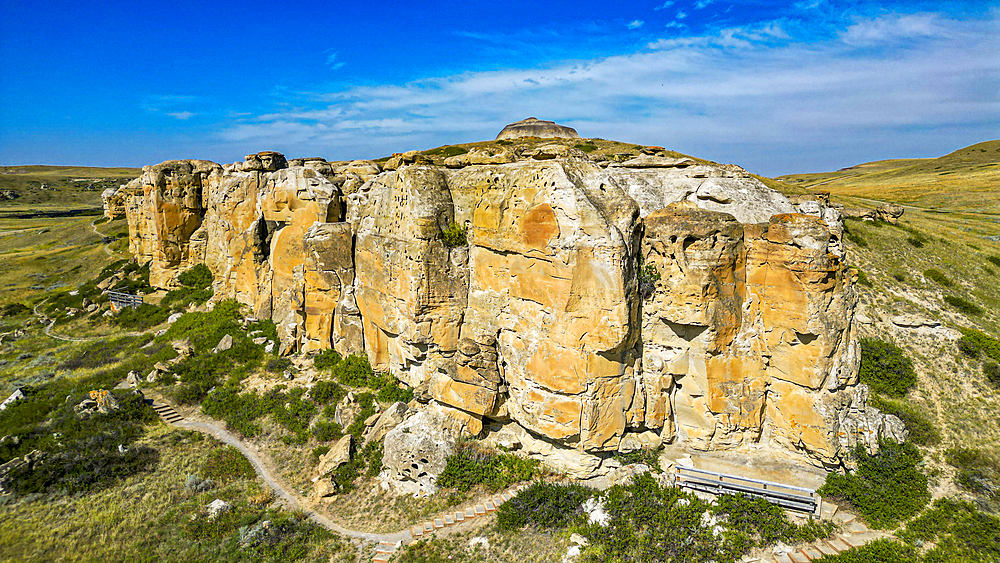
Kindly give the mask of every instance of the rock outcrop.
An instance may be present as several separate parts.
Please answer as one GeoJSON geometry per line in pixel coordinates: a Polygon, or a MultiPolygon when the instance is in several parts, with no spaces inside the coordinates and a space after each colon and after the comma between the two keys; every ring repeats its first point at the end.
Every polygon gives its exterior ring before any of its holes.
{"type": "Polygon", "coordinates": [[[557,124],[551,121],[540,120],[530,116],[529,118],[509,124],[503,128],[497,136],[496,140],[516,139],[523,137],[554,138],[558,138],[579,139],[580,137],[576,130],[570,127],[557,124]]]}
{"type": "MultiPolygon", "coordinates": [[[[143,176],[129,184],[125,204],[134,254],[151,262],[151,284],[171,288],[178,273],[199,262],[214,272],[216,298],[234,298],[277,324],[282,354],[333,347],[343,354],[365,353],[374,367],[415,388],[424,408],[463,432],[492,434],[576,476],[600,472],[606,452],[629,451],[676,440],[700,449],[734,448],[761,440],[803,454],[818,465],[837,466],[850,444],[871,442],[871,436],[900,434],[894,422],[868,406],[857,380],[859,353],[854,330],[854,275],[842,262],[840,214],[823,200],[792,203],[738,167],[668,157],[659,148],[623,162],[596,162],[579,150],[555,143],[521,153],[477,151],[449,159],[440,168],[415,151],[394,156],[383,168],[374,162],[329,163],[316,158],[287,160],[279,153],[260,153],[224,167],[203,161],[172,161],[144,169],[143,176]],[[465,243],[444,233],[464,230],[465,243]]],[[[395,435],[410,418],[386,434],[387,458],[395,435]]],[[[410,489],[429,490],[434,484],[426,479],[410,489]]],[[[394,471],[405,480],[404,463],[394,471]]]]}

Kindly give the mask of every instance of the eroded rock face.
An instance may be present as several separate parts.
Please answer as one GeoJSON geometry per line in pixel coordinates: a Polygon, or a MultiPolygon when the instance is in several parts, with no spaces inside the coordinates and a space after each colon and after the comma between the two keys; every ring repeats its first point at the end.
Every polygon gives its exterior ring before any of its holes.
{"type": "MultiPolygon", "coordinates": [[[[764,440],[809,456],[816,464],[837,465],[848,446],[902,433],[898,424],[870,407],[857,381],[858,351],[853,324],[855,302],[852,274],[841,262],[841,216],[823,200],[791,202],[737,167],[664,157],[655,147],[621,164],[596,163],[579,150],[551,143],[522,154],[476,151],[448,159],[441,169],[414,151],[394,156],[383,168],[375,162],[330,163],[317,158],[285,160],[279,153],[259,153],[224,168],[204,161],[171,161],[148,169],[126,189],[124,202],[134,253],[152,263],[152,283],[167,288],[182,270],[203,262],[214,272],[216,299],[232,297],[252,308],[255,317],[275,320],[284,353],[335,348],[342,354],[365,353],[376,370],[389,372],[415,389],[427,415],[455,432],[496,434],[576,476],[600,473],[607,451],[630,451],[676,440],[700,449],[732,448],[764,440]],[[444,233],[464,228],[466,242],[444,233]]],[[[429,490],[434,482],[424,480],[409,492],[429,490]]],[[[401,464],[393,479],[404,480],[401,464]]]]}
{"type": "Polygon", "coordinates": [[[555,138],[565,138],[576,139],[580,138],[576,130],[570,127],[559,125],[551,121],[540,120],[534,117],[530,117],[523,120],[512,123],[504,127],[497,136],[495,140],[513,139],[524,137],[555,138]]]}

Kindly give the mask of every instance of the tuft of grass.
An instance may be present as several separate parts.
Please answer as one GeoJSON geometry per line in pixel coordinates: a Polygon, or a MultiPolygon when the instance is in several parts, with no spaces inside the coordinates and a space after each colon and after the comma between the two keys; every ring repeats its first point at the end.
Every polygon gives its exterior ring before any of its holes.
{"type": "Polygon", "coordinates": [[[934,269],[928,269],[923,272],[924,276],[932,280],[938,284],[944,287],[950,287],[954,284],[947,276],[938,270],[934,269]]]}

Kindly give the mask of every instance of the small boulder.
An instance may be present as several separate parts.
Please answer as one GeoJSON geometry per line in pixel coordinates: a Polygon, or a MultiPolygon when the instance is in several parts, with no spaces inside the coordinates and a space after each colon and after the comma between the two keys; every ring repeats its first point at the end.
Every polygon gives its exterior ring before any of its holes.
{"type": "Polygon", "coordinates": [[[184,314],[179,312],[177,313],[171,314],[167,319],[167,324],[172,324],[178,320],[178,319],[184,314]]]}
{"type": "Polygon", "coordinates": [[[885,203],[877,207],[875,211],[875,215],[877,219],[892,224],[896,224],[899,217],[903,215],[904,211],[903,207],[899,205],[890,203],[885,203]]]}
{"type": "Polygon", "coordinates": [[[353,437],[350,433],[341,438],[333,445],[328,453],[321,456],[317,468],[318,477],[321,478],[333,471],[342,465],[349,462],[351,458],[351,448],[353,437]]]}
{"type": "Polygon", "coordinates": [[[207,506],[208,518],[213,519],[219,515],[229,511],[232,507],[230,504],[223,500],[219,499],[215,499],[207,506]]]}
{"type": "Polygon", "coordinates": [[[388,407],[385,411],[378,415],[377,418],[371,426],[364,434],[363,438],[364,444],[373,441],[379,441],[383,439],[387,433],[401,423],[408,410],[408,406],[404,403],[400,402],[396,402],[388,407]]]}
{"type": "Polygon", "coordinates": [[[220,341],[214,349],[212,353],[216,353],[231,349],[233,345],[233,337],[227,333],[220,341]]]}
{"type": "Polygon", "coordinates": [[[128,373],[126,380],[127,384],[132,387],[138,387],[141,381],[141,376],[138,372],[133,370],[128,373]]]}

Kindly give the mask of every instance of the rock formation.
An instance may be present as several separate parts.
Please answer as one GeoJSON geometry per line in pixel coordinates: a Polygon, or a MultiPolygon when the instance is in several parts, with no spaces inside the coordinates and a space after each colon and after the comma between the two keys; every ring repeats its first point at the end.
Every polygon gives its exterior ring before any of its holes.
{"type": "Polygon", "coordinates": [[[416,151],[393,156],[382,168],[374,162],[330,163],[315,158],[286,160],[280,153],[260,153],[225,167],[203,161],[171,161],[144,169],[143,176],[128,185],[124,202],[134,254],[151,262],[151,284],[169,288],[182,270],[202,262],[214,273],[216,298],[233,297],[277,324],[282,354],[333,347],[343,354],[366,353],[374,369],[391,373],[431,403],[422,409],[470,434],[489,434],[576,476],[600,473],[606,452],[627,451],[678,441],[697,449],[728,449],[762,440],[826,466],[840,465],[847,447],[885,434],[899,437],[898,421],[869,407],[857,379],[859,353],[854,330],[854,273],[841,263],[840,215],[823,201],[791,202],[738,167],[670,158],[653,149],[625,162],[596,162],[579,150],[554,143],[522,152],[472,153],[437,166],[416,151]],[[465,229],[466,245],[445,237],[445,230],[465,229]]]}
{"type": "Polygon", "coordinates": [[[579,134],[573,128],[557,124],[551,121],[540,120],[534,117],[530,117],[523,120],[506,125],[497,136],[495,140],[500,140],[515,139],[523,137],[554,138],[580,139],[579,134]]]}

